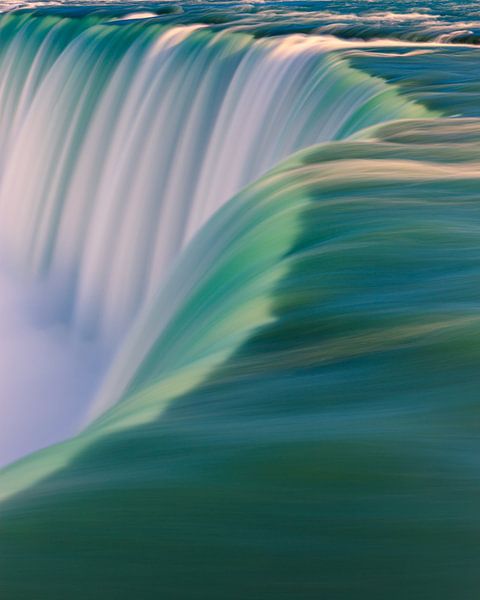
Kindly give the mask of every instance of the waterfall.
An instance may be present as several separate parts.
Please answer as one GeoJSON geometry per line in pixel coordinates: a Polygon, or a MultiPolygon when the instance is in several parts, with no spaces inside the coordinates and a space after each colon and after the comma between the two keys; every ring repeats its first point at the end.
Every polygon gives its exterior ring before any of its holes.
{"type": "Polygon", "coordinates": [[[213,32],[202,26],[146,27],[99,23],[86,18],[72,26],[67,19],[32,19],[9,15],[2,18],[10,35],[2,49],[0,102],[4,107],[1,134],[3,153],[0,186],[0,237],[5,255],[17,268],[52,284],[62,314],[78,337],[98,339],[107,350],[113,348],[128,328],[140,307],[158,291],[159,284],[183,248],[214,212],[238,191],[295,151],[321,141],[341,139],[366,126],[404,115],[415,116],[423,113],[387,88],[381,81],[358,73],[327,52],[328,45],[319,38],[299,36],[257,40],[245,33],[213,32]]]}
{"type": "MultiPolygon", "coordinates": [[[[382,81],[353,69],[335,53],[335,43],[326,38],[297,35],[257,40],[250,32],[214,31],[199,23],[169,26],[88,15],[76,19],[63,16],[14,13],[1,16],[0,83],[0,258],[26,291],[27,306],[35,306],[35,340],[49,330],[56,338],[56,352],[74,357],[71,367],[79,376],[67,381],[90,381],[90,385],[76,385],[74,394],[64,381],[65,366],[43,371],[45,380],[36,386],[48,400],[35,403],[35,435],[24,436],[20,432],[33,421],[25,407],[31,405],[29,385],[2,391],[11,399],[8,412],[18,425],[21,453],[71,435],[90,410],[96,389],[104,380],[140,310],[151,304],[184,249],[216,211],[239,191],[294,152],[318,142],[345,138],[365,127],[397,117],[424,115],[425,111],[399,95],[382,81]]],[[[31,320],[31,307],[19,317],[25,324],[31,320]]],[[[41,341],[25,345],[43,347],[41,341]]],[[[18,351],[28,356],[26,347],[18,351]]]]}
{"type": "Polygon", "coordinates": [[[22,9],[0,1],[0,56],[0,598],[7,600],[122,600],[158,598],[186,600],[301,600],[370,598],[470,600],[478,595],[478,502],[480,495],[478,418],[480,301],[480,125],[477,46],[480,33],[473,6],[453,3],[338,2],[136,2],[29,0],[22,9]]]}

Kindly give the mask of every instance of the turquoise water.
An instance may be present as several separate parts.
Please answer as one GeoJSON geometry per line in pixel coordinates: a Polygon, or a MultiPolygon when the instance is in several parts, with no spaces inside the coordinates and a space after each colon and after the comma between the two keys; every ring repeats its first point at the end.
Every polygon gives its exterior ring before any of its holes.
{"type": "MultiPolygon", "coordinates": [[[[15,289],[11,339],[26,339],[7,385],[0,383],[2,426],[0,489],[0,592],[6,600],[71,598],[288,599],[346,598],[474,599],[478,592],[479,472],[477,422],[479,342],[480,129],[476,9],[438,2],[426,9],[419,4],[343,5],[323,3],[52,6],[13,11],[0,16],[0,246],[5,290],[15,289]],[[40,354],[54,357],[51,347],[68,362],[42,374],[42,386],[27,384],[40,354]],[[84,386],[69,394],[73,371],[84,386]]],[[[0,355],[9,355],[10,337],[0,344],[0,355]]]]}

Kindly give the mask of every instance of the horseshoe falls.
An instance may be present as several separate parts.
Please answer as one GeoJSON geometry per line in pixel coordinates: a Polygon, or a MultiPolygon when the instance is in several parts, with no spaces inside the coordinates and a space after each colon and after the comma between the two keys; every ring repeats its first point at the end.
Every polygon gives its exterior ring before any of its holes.
{"type": "Polygon", "coordinates": [[[478,426],[480,369],[480,11],[475,3],[403,1],[167,2],[9,2],[0,2],[0,597],[4,600],[126,599],[207,600],[384,600],[475,600],[480,590],[480,439],[478,426]]]}

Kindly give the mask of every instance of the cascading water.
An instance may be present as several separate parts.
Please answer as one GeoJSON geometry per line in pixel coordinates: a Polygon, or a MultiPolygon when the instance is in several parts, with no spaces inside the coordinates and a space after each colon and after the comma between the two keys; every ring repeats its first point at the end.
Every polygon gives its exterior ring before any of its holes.
{"type": "MultiPolygon", "coordinates": [[[[91,370],[83,359],[74,360],[84,379],[92,379],[88,395],[98,383],[140,308],[153,299],[177,257],[204,223],[233,195],[296,150],[326,140],[341,139],[368,125],[403,116],[423,116],[426,111],[398,95],[380,80],[364,75],[327,53],[335,43],[318,37],[295,36],[256,40],[246,33],[213,32],[201,25],[143,27],[85,17],[80,19],[6,15],[0,25],[5,37],[0,56],[0,104],[3,108],[1,134],[3,153],[0,178],[0,238],[3,252],[11,267],[42,283],[42,294],[48,297],[46,322],[65,327],[64,350],[74,356],[85,352],[77,347],[90,343],[89,355],[104,367],[91,370]]],[[[91,399],[64,392],[55,373],[48,395],[54,404],[66,406],[65,395],[70,397],[69,417],[61,423],[59,410],[53,427],[35,425],[40,438],[21,435],[23,413],[29,428],[32,417],[25,410],[31,399],[12,396],[19,437],[22,453],[69,435],[87,413],[91,399]]],[[[50,412],[41,409],[36,419],[51,420],[50,412]]]]}
{"type": "Polygon", "coordinates": [[[6,600],[124,599],[235,600],[302,600],[367,598],[472,600],[478,592],[478,366],[480,127],[476,9],[436,0],[427,8],[415,0],[401,12],[392,0],[355,7],[331,0],[320,2],[138,4],[30,6],[0,15],[0,463],[9,465],[0,472],[0,597],[6,600]]]}

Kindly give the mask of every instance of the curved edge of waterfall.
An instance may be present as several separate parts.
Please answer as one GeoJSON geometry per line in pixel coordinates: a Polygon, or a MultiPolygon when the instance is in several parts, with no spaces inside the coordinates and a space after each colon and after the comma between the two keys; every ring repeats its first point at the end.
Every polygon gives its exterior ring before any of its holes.
{"type": "Polygon", "coordinates": [[[478,359],[478,265],[480,128],[476,120],[441,119],[394,122],[369,130],[367,139],[320,145],[297,154],[222,207],[189,245],[160,295],[140,322],[119,370],[133,368],[121,400],[73,439],[25,458],[1,472],[2,594],[19,598],[32,584],[48,591],[50,600],[68,597],[94,597],[98,588],[119,598],[151,594],[158,584],[167,596],[221,599],[229,588],[233,599],[245,598],[259,589],[278,598],[291,598],[291,588],[278,579],[282,568],[301,597],[313,598],[320,589],[344,589],[346,595],[372,589],[364,572],[374,566],[376,586],[412,591],[423,585],[449,591],[458,581],[456,565],[467,563],[477,548],[460,532],[478,526],[478,506],[461,501],[455,491],[473,476],[467,447],[475,425],[477,377],[472,374],[478,359]],[[443,560],[452,566],[431,579],[429,569],[443,560]],[[426,550],[419,569],[411,559],[420,543],[426,550]],[[412,502],[423,533],[411,526],[409,508],[412,502]],[[445,545],[436,543],[439,522],[446,522],[445,545]],[[406,563],[415,577],[411,585],[402,579],[406,563]],[[378,541],[365,548],[363,528],[378,541]],[[346,583],[342,564],[348,555],[350,576],[346,583]],[[436,434],[448,424],[450,442],[436,434]],[[301,545],[292,540],[292,531],[301,532],[301,545]],[[301,497],[302,513],[292,509],[301,497]]]}
{"type": "MultiPolygon", "coordinates": [[[[193,463],[213,460],[208,447],[227,448],[265,447],[266,443],[283,448],[285,427],[289,428],[288,445],[295,445],[296,430],[308,447],[347,434],[385,441],[389,418],[404,432],[423,426],[422,415],[429,413],[429,428],[468,409],[470,377],[461,378],[477,348],[468,342],[478,329],[476,275],[472,262],[477,253],[480,128],[475,120],[396,121],[370,130],[369,141],[348,141],[322,145],[297,154],[228,203],[209,222],[189,245],[160,295],[142,319],[117,368],[122,375],[129,373],[120,401],[74,438],[24,459],[1,472],[2,540],[7,545],[15,516],[30,513],[37,504],[58,508],[69,494],[96,498],[98,477],[107,496],[112,488],[120,504],[130,485],[142,484],[160,491],[167,483],[169,458],[161,448],[175,431],[184,453],[199,452],[193,463]],[[436,384],[434,398],[430,394],[431,377],[443,378],[451,380],[443,393],[436,384]],[[437,297],[440,283],[444,291],[441,300],[437,297]],[[381,399],[374,389],[383,389],[381,399]],[[449,400],[454,389],[455,404],[449,400]]],[[[77,514],[68,515],[69,535],[57,548],[60,553],[75,543],[77,514]]],[[[15,545],[26,544],[22,560],[29,560],[28,539],[16,534],[15,545]]],[[[31,516],[29,527],[40,527],[43,517],[31,516]]],[[[2,584],[6,590],[16,577],[7,575],[2,584]]],[[[188,470],[173,477],[188,480],[191,475],[188,470]]]]}
{"type": "MultiPolygon", "coordinates": [[[[1,260],[24,281],[27,301],[41,307],[35,317],[41,340],[58,327],[64,335],[55,347],[62,354],[76,358],[77,378],[86,380],[77,385],[78,393],[62,394],[62,381],[54,370],[44,387],[48,402],[34,404],[24,384],[14,396],[0,387],[0,394],[10,397],[9,421],[0,419],[0,440],[14,419],[18,444],[6,442],[0,464],[71,436],[94,412],[92,406],[108,408],[124,393],[121,383],[144,356],[145,344],[128,367],[118,369],[139,315],[146,314],[193,237],[230,198],[297,151],[324,141],[346,139],[367,127],[393,119],[437,116],[382,79],[351,67],[342,43],[329,37],[298,35],[256,39],[253,33],[218,31],[199,24],[113,23],[102,13],[71,17],[25,11],[0,16],[0,224],[1,260]],[[34,421],[38,435],[28,435],[34,421]],[[61,401],[63,412],[54,408],[61,401]]],[[[165,301],[158,323],[168,322],[172,296],[165,301]]]]}

